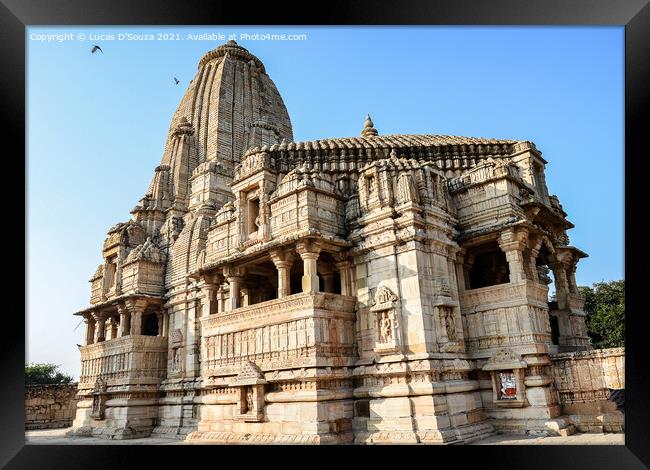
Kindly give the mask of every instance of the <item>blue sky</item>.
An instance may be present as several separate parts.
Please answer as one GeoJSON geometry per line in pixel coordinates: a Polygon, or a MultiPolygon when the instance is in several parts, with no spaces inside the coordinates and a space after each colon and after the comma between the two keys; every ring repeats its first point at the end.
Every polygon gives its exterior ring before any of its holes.
{"type": "Polygon", "coordinates": [[[580,285],[623,277],[624,105],[624,29],[620,27],[290,27],[205,27],[186,28],[166,27],[30,27],[27,31],[27,94],[28,248],[27,361],[60,363],[62,369],[78,378],[79,356],[75,343],[82,344],[83,327],[72,313],[89,305],[90,279],[101,259],[101,246],[109,227],[130,217],[129,212],[143,195],[160,159],[171,118],[204,53],[226,41],[119,40],[119,33],[171,34],[223,33],[228,40],[230,35],[262,60],[286,102],[297,140],[358,135],[369,111],[380,134],[423,133],[533,140],[547,161],[546,176],[550,194],[557,194],[575,228],[570,231],[571,243],[591,255],[578,265],[577,280],[580,285]],[[241,39],[240,33],[306,34],[306,40],[290,41],[241,39]],[[39,40],[41,34],[74,33],[73,40],[39,40]],[[116,39],[89,40],[90,34],[113,34],[116,39]],[[90,54],[92,44],[99,44],[105,53],[90,54]],[[78,33],[86,34],[86,41],[79,41],[78,33]]]}

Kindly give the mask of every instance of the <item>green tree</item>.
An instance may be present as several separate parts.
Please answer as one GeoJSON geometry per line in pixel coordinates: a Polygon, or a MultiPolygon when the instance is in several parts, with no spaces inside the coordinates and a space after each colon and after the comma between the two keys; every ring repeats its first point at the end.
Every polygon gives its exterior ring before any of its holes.
{"type": "Polygon", "coordinates": [[[586,326],[594,348],[602,348],[623,347],[625,340],[625,327],[624,323],[625,311],[625,280],[595,283],[592,287],[582,286],[578,288],[585,298],[586,326]]]}
{"type": "Polygon", "coordinates": [[[59,367],[58,365],[46,363],[32,363],[25,366],[25,377],[26,385],[63,384],[69,384],[73,382],[73,377],[62,373],[58,371],[59,367]]]}

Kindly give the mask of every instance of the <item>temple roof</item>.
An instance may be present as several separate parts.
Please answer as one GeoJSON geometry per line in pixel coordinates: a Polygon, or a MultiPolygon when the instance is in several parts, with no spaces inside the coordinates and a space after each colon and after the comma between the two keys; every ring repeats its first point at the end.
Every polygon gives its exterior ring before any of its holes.
{"type": "MultiPolygon", "coordinates": [[[[324,139],[299,142],[284,142],[261,148],[251,148],[246,151],[245,155],[256,153],[260,151],[272,151],[285,150],[289,151],[302,150],[392,149],[409,148],[460,146],[465,148],[457,149],[472,153],[496,153],[500,154],[512,152],[511,145],[518,143],[523,143],[528,141],[512,140],[426,134],[395,134],[391,135],[369,135],[365,137],[351,137],[324,139]]],[[[534,144],[530,144],[534,149],[534,144]]]]}

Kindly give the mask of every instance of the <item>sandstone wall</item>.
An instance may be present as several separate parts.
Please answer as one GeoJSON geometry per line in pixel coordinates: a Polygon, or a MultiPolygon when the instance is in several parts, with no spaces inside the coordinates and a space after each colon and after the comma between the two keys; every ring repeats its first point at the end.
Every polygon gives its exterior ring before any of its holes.
{"type": "Polygon", "coordinates": [[[616,409],[616,405],[609,399],[609,389],[625,389],[624,360],[625,348],[612,348],[578,352],[564,353],[551,356],[552,369],[562,408],[563,414],[567,415],[580,432],[624,432],[624,415],[616,409]]]}
{"type": "Polygon", "coordinates": [[[25,427],[27,430],[51,428],[63,428],[71,426],[75,413],[78,400],[76,396],[77,390],[77,383],[66,385],[30,385],[26,386],[25,395],[25,408],[26,412],[25,427]]]}

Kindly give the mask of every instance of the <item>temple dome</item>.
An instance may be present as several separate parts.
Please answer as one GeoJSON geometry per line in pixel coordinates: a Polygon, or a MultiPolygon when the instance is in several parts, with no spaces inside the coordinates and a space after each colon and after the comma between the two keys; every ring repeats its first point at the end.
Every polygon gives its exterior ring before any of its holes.
{"type": "Polygon", "coordinates": [[[203,162],[216,160],[232,171],[247,148],[278,144],[283,140],[292,141],[293,137],[291,121],[282,98],[275,85],[268,75],[261,61],[244,48],[231,41],[206,53],[199,62],[198,69],[194,78],[190,83],[171,121],[169,132],[161,164],[170,166],[169,194],[181,204],[186,206],[189,193],[189,179],[194,169],[203,162]]]}

